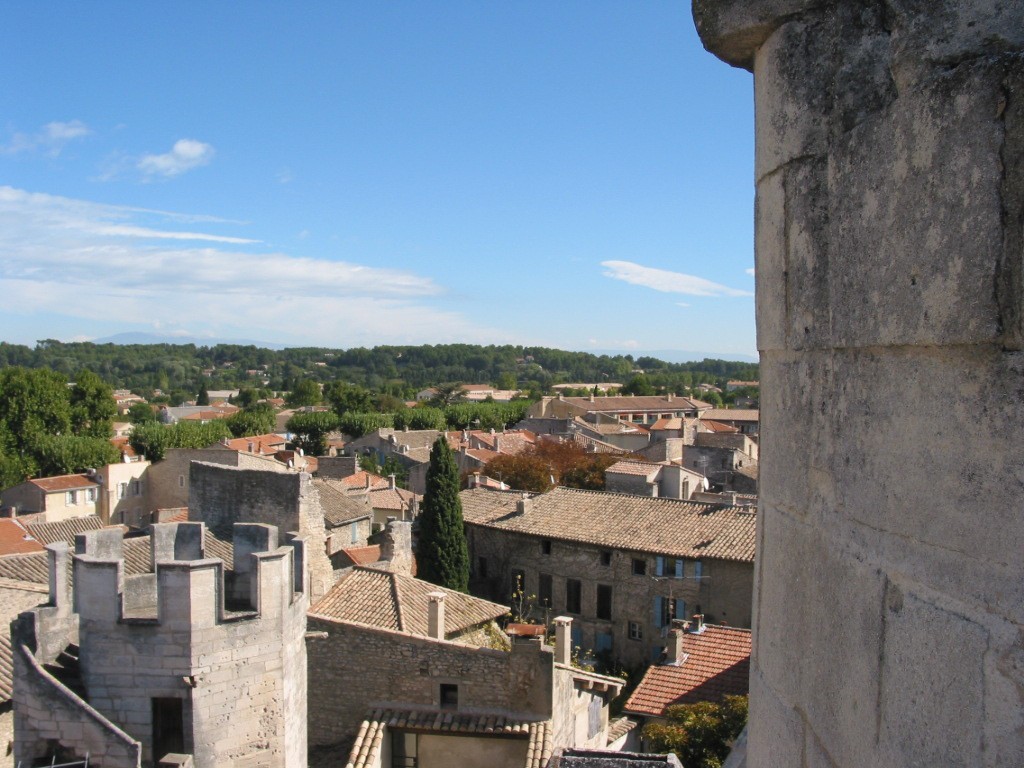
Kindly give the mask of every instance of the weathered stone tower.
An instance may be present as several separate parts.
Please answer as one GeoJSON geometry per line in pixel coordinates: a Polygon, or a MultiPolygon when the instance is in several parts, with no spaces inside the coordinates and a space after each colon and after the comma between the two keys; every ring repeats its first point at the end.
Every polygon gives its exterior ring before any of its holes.
{"type": "Polygon", "coordinates": [[[223,560],[204,557],[204,525],[197,523],[154,525],[150,548],[156,572],[125,576],[125,547],[119,530],[106,529],[81,536],[74,557],[73,607],[67,585],[68,547],[51,545],[51,606],[21,614],[15,628],[15,758],[26,764],[41,756],[82,757],[87,753],[104,768],[153,764],[169,753],[190,755],[196,768],[237,765],[294,768],[306,765],[306,694],[305,616],[308,604],[308,578],[304,563],[304,541],[296,537],[279,547],[276,527],[238,523],[234,528],[234,569],[227,571],[223,560]]]}
{"type": "Polygon", "coordinates": [[[1024,766],[1024,155],[1024,2],[1006,0],[694,0],[694,17],[705,45],[726,62],[754,71],[756,105],[757,315],[762,371],[761,500],[748,760],[751,766],[1024,766]]]}

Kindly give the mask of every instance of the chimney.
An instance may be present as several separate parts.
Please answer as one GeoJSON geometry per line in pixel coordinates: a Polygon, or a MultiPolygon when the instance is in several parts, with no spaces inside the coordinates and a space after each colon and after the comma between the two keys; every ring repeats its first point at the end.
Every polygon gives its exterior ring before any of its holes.
{"type": "Polygon", "coordinates": [[[529,510],[532,504],[532,500],[527,493],[523,493],[521,497],[517,502],[516,515],[525,515],[529,510]]]}
{"type": "Polygon", "coordinates": [[[392,473],[388,475],[388,486],[389,490],[396,490],[396,475],[392,473]]]}
{"type": "Polygon", "coordinates": [[[593,392],[591,392],[590,395],[589,400],[591,403],[595,402],[595,396],[593,392]]]}
{"type": "Polygon", "coordinates": [[[494,437],[494,451],[496,452],[500,452],[500,437],[496,434],[494,437]]]}
{"type": "Polygon", "coordinates": [[[381,560],[385,562],[388,571],[412,577],[413,563],[411,528],[411,522],[393,520],[390,516],[380,537],[381,555],[381,560]]]}
{"type": "Polygon", "coordinates": [[[560,616],[553,620],[556,630],[555,655],[555,663],[566,665],[571,664],[571,631],[572,617],[560,616]]]}
{"type": "Polygon", "coordinates": [[[685,660],[686,656],[684,652],[684,641],[685,630],[673,627],[668,633],[665,651],[666,652],[665,665],[679,665],[685,660]]]}
{"type": "Polygon", "coordinates": [[[432,592],[428,594],[429,603],[428,626],[428,637],[437,640],[445,640],[445,593],[441,592],[432,592]]]}
{"type": "Polygon", "coordinates": [[[698,634],[703,632],[705,627],[704,618],[704,614],[694,614],[692,618],[692,623],[689,630],[693,633],[698,634]]]}
{"type": "Polygon", "coordinates": [[[666,397],[666,398],[668,402],[672,402],[674,397],[674,393],[668,393],[666,397]]]}

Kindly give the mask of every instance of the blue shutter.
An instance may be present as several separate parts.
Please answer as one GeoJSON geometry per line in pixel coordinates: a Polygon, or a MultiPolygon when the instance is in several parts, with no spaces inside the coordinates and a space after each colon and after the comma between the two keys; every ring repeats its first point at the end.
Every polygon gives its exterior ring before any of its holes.
{"type": "Polygon", "coordinates": [[[664,556],[656,556],[656,576],[664,576],[664,556]]]}
{"type": "Polygon", "coordinates": [[[654,626],[659,628],[663,626],[662,621],[663,612],[662,611],[662,602],[663,598],[659,596],[654,597],[653,618],[653,622],[654,626]]]}
{"type": "Polygon", "coordinates": [[[680,579],[684,577],[685,568],[684,567],[684,560],[680,558],[675,560],[675,578],[680,579]]]}
{"type": "Polygon", "coordinates": [[[687,618],[686,613],[686,605],[685,600],[681,599],[675,599],[675,618],[678,620],[684,620],[687,618]]]}
{"type": "Polygon", "coordinates": [[[702,564],[700,560],[695,561],[694,568],[694,578],[698,580],[702,579],[702,564]]]}

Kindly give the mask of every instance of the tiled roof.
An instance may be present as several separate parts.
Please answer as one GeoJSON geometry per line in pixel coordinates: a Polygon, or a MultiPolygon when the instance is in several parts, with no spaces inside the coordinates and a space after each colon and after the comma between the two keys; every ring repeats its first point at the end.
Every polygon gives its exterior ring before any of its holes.
{"type": "Polygon", "coordinates": [[[759,421],[759,409],[712,409],[701,414],[701,421],[709,420],[726,422],[733,421],[751,421],[755,422],[759,421]]]}
{"type": "Polygon", "coordinates": [[[732,507],[662,498],[570,489],[558,487],[546,493],[533,496],[526,500],[527,512],[517,515],[517,505],[523,494],[478,488],[460,492],[465,523],[540,537],[590,544],[603,547],[689,558],[714,558],[752,563],[754,556],[756,513],[751,507],[732,507]]]}
{"type": "Polygon", "coordinates": [[[353,565],[362,566],[370,565],[379,561],[381,557],[381,549],[380,545],[368,545],[366,546],[345,548],[339,551],[349,559],[353,565]]]}
{"type": "Polygon", "coordinates": [[[626,460],[616,462],[604,471],[608,473],[643,476],[646,477],[659,471],[664,465],[652,462],[642,462],[626,460]]]}
{"type": "Polygon", "coordinates": [[[656,430],[678,430],[684,428],[685,420],[681,417],[674,417],[670,418],[660,418],[648,428],[653,431],[656,430]]]}
{"type": "Polygon", "coordinates": [[[0,556],[3,556],[43,551],[43,545],[31,536],[25,528],[14,519],[6,518],[0,520],[0,556]]]}
{"type": "Polygon", "coordinates": [[[414,710],[377,709],[362,723],[345,768],[368,768],[379,765],[386,728],[431,733],[452,733],[477,736],[517,737],[528,739],[527,757],[522,768],[544,768],[551,758],[551,720],[533,721],[498,715],[471,714],[448,710],[414,710]]]}
{"type": "Polygon", "coordinates": [[[591,399],[587,397],[565,397],[564,401],[583,408],[588,411],[595,412],[631,412],[692,410],[702,408],[711,408],[710,404],[692,398],[680,396],[673,396],[671,400],[664,396],[604,396],[591,399]]]}
{"type": "Polygon", "coordinates": [[[74,474],[69,475],[32,479],[28,481],[48,493],[68,491],[78,489],[97,487],[98,483],[93,479],[84,474],[74,474]]]}
{"type": "Polygon", "coordinates": [[[369,495],[370,499],[370,504],[373,509],[392,510],[400,510],[407,509],[412,503],[416,495],[406,490],[397,488],[393,489],[388,488],[384,489],[371,491],[369,495]]]}
{"type": "Polygon", "coordinates": [[[269,455],[273,454],[288,442],[278,434],[264,434],[248,437],[243,437],[224,441],[223,445],[237,451],[269,455]]]}
{"type": "Polygon", "coordinates": [[[313,479],[313,485],[318,493],[326,524],[330,527],[336,527],[372,515],[372,508],[369,504],[367,494],[352,496],[343,492],[335,485],[336,481],[321,479],[313,479]]]}
{"type": "Polygon", "coordinates": [[[372,489],[388,488],[388,482],[387,478],[362,470],[357,470],[356,472],[343,478],[330,478],[323,481],[331,484],[339,490],[345,491],[369,488],[372,489]]]}
{"type": "Polygon", "coordinates": [[[726,695],[745,695],[749,689],[749,666],[751,650],[751,630],[711,625],[706,625],[701,633],[685,633],[683,640],[684,661],[678,665],[652,665],[624,706],[624,711],[640,715],[661,716],[669,705],[708,701],[718,702],[726,695]]]}
{"type": "Polygon", "coordinates": [[[638,720],[623,716],[609,722],[607,739],[607,743],[611,744],[621,738],[634,729],[640,724],[638,720]]]}
{"type": "Polygon", "coordinates": [[[739,428],[716,421],[707,419],[700,419],[700,427],[706,431],[710,432],[727,433],[735,433],[739,432],[739,428]]]}
{"type": "Polygon", "coordinates": [[[507,607],[434,585],[428,582],[391,572],[361,567],[355,567],[340,579],[328,593],[310,609],[311,613],[330,619],[360,623],[397,631],[403,631],[423,636],[428,635],[428,593],[440,591],[445,593],[445,622],[446,636],[494,619],[507,613],[507,607]]]}
{"type": "Polygon", "coordinates": [[[38,541],[43,546],[60,541],[66,542],[69,546],[73,547],[76,535],[91,530],[97,530],[104,527],[100,518],[94,515],[70,518],[61,521],[53,522],[40,522],[26,523],[25,526],[30,535],[38,541]]]}
{"type": "Polygon", "coordinates": [[[48,588],[41,585],[15,582],[5,579],[0,579],[0,704],[10,701],[12,696],[13,662],[10,635],[10,622],[20,613],[48,600],[48,588]]]}

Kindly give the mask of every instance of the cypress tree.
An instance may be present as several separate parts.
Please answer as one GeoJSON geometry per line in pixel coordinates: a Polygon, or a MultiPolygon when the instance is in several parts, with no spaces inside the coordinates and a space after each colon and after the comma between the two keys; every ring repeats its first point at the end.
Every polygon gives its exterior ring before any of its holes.
{"type": "Polygon", "coordinates": [[[461,501],[459,497],[459,475],[454,456],[443,433],[432,446],[423,502],[419,519],[419,533],[416,553],[419,578],[444,587],[462,592],[468,592],[469,570],[468,549],[464,531],[461,501]]]}

